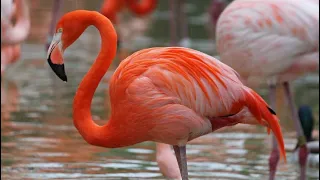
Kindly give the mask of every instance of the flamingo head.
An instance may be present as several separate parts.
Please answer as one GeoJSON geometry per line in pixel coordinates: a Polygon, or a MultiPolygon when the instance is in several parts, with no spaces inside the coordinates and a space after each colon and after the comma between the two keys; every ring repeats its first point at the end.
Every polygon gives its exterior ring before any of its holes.
{"type": "Polygon", "coordinates": [[[89,22],[84,21],[85,17],[83,17],[85,13],[81,13],[82,10],[81,10],[74,12],[70,12],[64,15],[57,24],[55,34],[54,34],[50,45],[47,52],[47,60],[50,66],[57,76],[62,80],[66,82],[67,81],[67,77],[65,72],[63,54],[65,49],[71,45],[83,32],[85,28],[89,26],[89,22]]]}

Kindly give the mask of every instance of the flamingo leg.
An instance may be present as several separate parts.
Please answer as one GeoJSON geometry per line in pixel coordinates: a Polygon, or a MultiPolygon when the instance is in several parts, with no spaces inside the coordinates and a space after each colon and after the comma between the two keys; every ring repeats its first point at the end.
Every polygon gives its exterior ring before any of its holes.
{"type": "Polygon", "coordinates": [[[54,2],[54,6],[52,10],[52,20],[51,20],[49,32],[46,44],[45,46],[46,50],[48,49],[52,40],[52,35],[53,37],[54,31],[56,29],[54,29],[57,22],[59,16],[59,12],[61,5],[61,0],[55,0],[54,2]]]}
{"type": "Polygon", "coordinates": [[[177,4],[176,0],[171,0],[169,1],[170,5],[169,3],[170,9],[170,36],[171,42],[170,42],[172,46],[176,46],[177,44],[177,26],[176,19],[177,15],[176,12],[177,8],[177,4]]]}
{"type": "Polygon", "coordinates": [[[181,34],[183,39],[186,38],[188,38],[188,23],[185,10],[186,9],[185,6],[185,0],[180,0],[181,7],[180,7],[179,11],[180,15],[179,13],[180,21],[180,26],[182,27],[181,34]]]}
{"type": "MultiPolygon", "coordinates": [[[[272,150],[271,154],[269,158],[269,180],[274,180],[278,163],[279,162],[280,154],[278,149],[278,145],[276,139],[274,135],[272,135],[272,150]]],[[[269,85],[269,105],[272,107],[270,108],[275,108],[276,98],[276,85],[272,84],[273,85],[269,85]]]]}
{"type": "Polygon", "coordinates": [[[181,175],[182,179],[183,180],[188,180],[188,174],[187,163],[186,150],[186,146],[173,146],[174,151],[178,162],[181,175]]]}
{"type": "Polygon", "coordinates": [[[286,82],[283,84],[284,88],[286,97],[291,110],[292,117],[294,121],[295,128],[297,133],[299,150],[299,154],[300,174],[300,180],[305,180],[306,178],[306,166],[308,154],[308,149],[306,145],[306,139],[304,135],[304,133],[299,120],[298,112],[294,103],[293,95],[288,82],[286,82]]]}
{"type": "Polygon", "coordinates": [[[180,42],[180,46],[186,47],[190,47],[190,40],[188,36],[188,21],[186,12],[185,3],[186,0],[179,0],[179,12],[178,10],[179,16],[179,20],[181,31],[180,29],[181,35],[180,42]]]}

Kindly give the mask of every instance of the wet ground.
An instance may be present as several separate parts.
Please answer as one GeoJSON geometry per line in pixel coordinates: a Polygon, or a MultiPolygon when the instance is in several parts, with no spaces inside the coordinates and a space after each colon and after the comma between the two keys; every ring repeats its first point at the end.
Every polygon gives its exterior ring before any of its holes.
{"type": "MultiPolygon", "coordinates": [[[[65,64],[69,79],[68,83],[63,83],[53,74],[46,61],[44,45],[50,21],[52,1],[35,0],[31,2],[32,8],[32,29],[28,41],[23,44],[21,60],[7,71],[2,79],[1,93],[1,179],[144,179],[163,179],[155,161],[155,143],[147,142],[125,148],[109,149],[91,146],[84,141],[74,127],[71,114],[73,97],[81,79],[90,66],[99,50],[100,42],[98,32],[93,28],[89,28],[72,47],[65,52],[65,64]]],[[[238,125],[234,127],[229,127],[194,140],[187,146],[189,173],[190,178],[209,179],[268,179],[268,160],[271,146],[270,142],[271,138],[263,127],[238,125]]],[[[168,29],[168,14],[166,1],[160,0],[160,7],[152,16],[141,21],[133,20],[143,24],[144,29],[137,30],[137,35],[130,35],[135,38],[127,39],[125,48],[130,52],[146,47],[167,45],[169,42],[168,29]]],[[[203,0],[203,5],[195,6],[188,0],[188,12],[191,29],[192,47],[210,54],[214,55],[212,40],[208,39],[208,33],[202,22],[206,22],[205,10],[210,2],[203,0]]],[[[289,113],[283,108],[281,114],[281,124],[283,129],[289,163],[280,162],[277,179],[293,180],[297,179],[299,172],[297,164],[289,161],[296,143],[294,128],[289,113]]],[[[316,129],[318,129],[319,113],[319,82],[318,75],[310,75],[294,82],[297,105],[306,104],[312,106],[316,120],[316,129]]],[[[105,79],[98,88],[93,99],[92,110],[93,117],[97,123],[103,124],[109,115],[108,83],[105,79]]],[[[65,0],[62,12],[66,12],[74,9],[88,9],[97,10],[102,1],[65,0]]],[[[308,168],[308,178],[313,179],[319,179],[319,165],[308,168]]],[[[111,69],[115,69],[120,60],[117,58],[111,69]]],[[[266,96],[266,90],[261,88],[260,93],[266,96]]],[[[281,100],[281,96],[277,107],[283,107],[281,100]]]]}

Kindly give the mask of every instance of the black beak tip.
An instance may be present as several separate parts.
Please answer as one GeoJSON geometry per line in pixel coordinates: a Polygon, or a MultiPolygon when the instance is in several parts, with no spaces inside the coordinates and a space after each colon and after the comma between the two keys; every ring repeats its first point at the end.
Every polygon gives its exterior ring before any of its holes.
{"type": "Polygon", "coordinates": [[[50,66],[54,72],[62,81],[67,82],[67,77],[65,71],[64,64],[54,64],[52,63],[50,58],[48,58],[48,62],[50,66]]]}
{"type": "Polygon", "coordinates": [[[270,113],[274,115],[276,115],[276,112],[274,110],[269,107],[267,107],[270,113]]]}

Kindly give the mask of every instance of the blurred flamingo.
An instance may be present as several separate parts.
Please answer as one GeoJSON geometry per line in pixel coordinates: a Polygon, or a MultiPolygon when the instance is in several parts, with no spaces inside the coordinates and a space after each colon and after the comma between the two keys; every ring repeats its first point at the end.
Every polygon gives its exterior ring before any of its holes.
{"type": "Polygon", "coordinates": [[[53,1],[52,18],[50,24],[48,36],[47,41],[45,45],[45,50],[49,50],[48,49],[52,40],[52,37],[54,33],[55,28],[55,24],[56,24],[58,19],[60,15],[60,10],[62,6],[62,1],[60,0],[57,0],[53,1]]]}
{"type": "Polygon", "coordinates": [[[104,2],[100,11],[104,15],[112,21],[112,23],[116,24],[118,22],[117,15],[120,12],[126,7],[132,12],[136,15],[141,16],[143,16],[149,14],[155,9],[157,4],[157,0],[144,0],[140,1],[134,0],[104,0],[104,2]]]}
{"type": "MultiPolygon", "coordinates": [[[[122,40],[123,41],[127,41],[131,38],[136,37],[137,31],[134,29],[141,29],[137,32],[144,32],[147,27],[143,25],[146,24],[146,18],[141,21],[135,20],[137,22],[129,21],[128,25],[121,23],[124,20],[120,21],[118,15],[127,5],[130,10],[136,14],[141,18],[150,13],[156,8],[157,0],[146,0],[138,2],[135,0],[105,0],[103,4],[100,12],[110,19],[113,23],[117,25],[116,28],[121,39],[121,44],[119,39],[118,45],[123,44],[122,40]]],[[[188,23],[185,10],[185,0],[169,0],[170,16],[170,45],[175,46],[190,47],[191,43],[188,34],[188,23]]]]}
{"type": "Polygon", "coordinates": [[[27,4],[26,1],[20,0],[15,0],[14,3],[10,0],[1,0],[1,33],[1,44],[15,44],[20,43],[27,38],[29,32],[30,26],[30,24],[29,9],[27,4]],[[16,19],[14,24],[12,24],[12,21],[14,17],[16,19]]]}
{"type": "MultiPolygon", "coordinates": [[[[267,82],[269,89],[270,103],[273,107],[275,103],[275,88],[277,84],[282,84],[285,90],[286,98],[289,104],[295,125],[300,150],[299,153],[299,161],[301,172],[300,179],[306,179],[306,163],[308,152],[304,135],[298,117],[298,115],[290,88],[289,81],[293,80],[305,73],[317,71],[319,68],[319,0],[271,0],[267,1],[261,0],[236,0],[227,7],[221,15],[218,21],[216,33],[217,50],[221,56],[221,61],[233,67],[242,77],[245,84],[258,85],[263,82],[267,82]]],[[[273,149],[269,161],[270,175],[270,179],[274,179],[279,158],[279,154],[275,140],[273,140],[273,149]]]]}
{"type": "Polygon", "coordinates": [[[191,41],[188,35],[188,22],[186,10],[186,5],[185,0],[169,0],[170,16],[170,33],[171,45],[174,46],[191,47],[191,41]]]}
{"type": "Polygon", "coordinates": [[[151,48],[138,51],[122,61],[110,80],[109,93],[111,105],[111,113],[110,118],[106,124],[102,126],[96,124],[92,119],[90,109],[91,102],[96,88],[109,67],[116,54],[117,34],[111,22],[104,16],[94,11],[78,10],[65,14],[58,22],[54,36],[47,55],[48,63],[59,78],[66,82],[67,78],[64,68],[63,52],[68,47],[79,37],[88,26],[93,25],[99,30],[102,40],[100,53],[92,66],[81,82],[75,96],[73,104],[73,116],[74,124],[84,139],[91,145],[113,148],[128,146],[145,141],[153,141],[173,145],[183,180],[188,179],[186,152],[186,143],[191,140],[226,126],[231,126],[239,123],[250,124],[260,124],[273,131],[280,145],[281,154],[285,160],[284,144],[278,119],[274,112],[260,96],[251,89],[243,85],[239,79],[237,74],[233,69],[208,55],[195,50],[181,47],[167,47],[151,48]]]}
{"type": "Polygon", "coordinates": [[[8,65],[14,63],[20,56],[20,43],[26,39],[28,35],[30,27],[29,10],[26,1],[20,0],[16,0],[14,4],[12,0],[1,0],[1,76],[8,65]],[[12,21],[15,17],[15,23],[12,25],[12,21]]]}
{"type": "Polygon", "coordinates": [[[124,46],[127,44],[132,44],[131,42],[133,39],[146,31],[150,20],[147,18],[150,13],[153,12],[157,5],[157,0],[144,0],[140,1],[134,0],[104,0],[100,12],[112,21],[112,22],[116,27],[118,34],[118,43],[120,59],[126,58],[129,54],[124,46]],[[121,16],[121,12],[127,8],[135,15],[139,18],[130,17],[132,18],[125,18],[121,16]]]}

